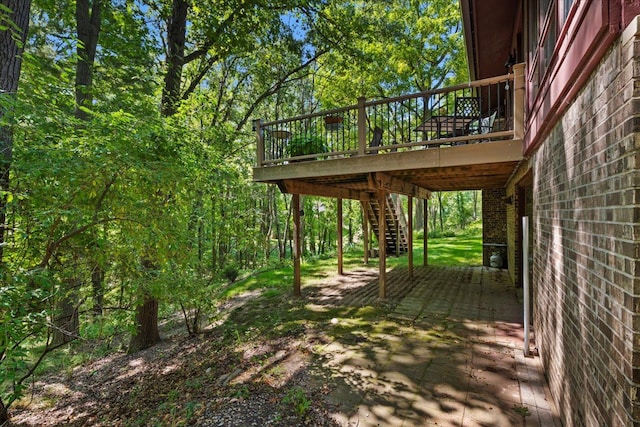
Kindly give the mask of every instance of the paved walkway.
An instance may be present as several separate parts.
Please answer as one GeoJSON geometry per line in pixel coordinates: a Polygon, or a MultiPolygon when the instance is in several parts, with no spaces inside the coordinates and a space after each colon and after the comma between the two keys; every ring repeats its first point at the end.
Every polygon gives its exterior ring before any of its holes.
{"type": "MultiPolygon", "coordinates": [[[[322,364],[331,371],[329,400],[337,408],[333,416],[343,426],[541,426],[546,427],[560,425],[547,399],[538,357],[523,357],[522,308],[505,271],[480,267],[447,268],[437,267],[421,267],[416,269],[414,280],[408,279],[406,269],[397,269],[389,274],[388,286],[398,299],[389,319],[359,330],[357,325],[348,328],[344,339],[336,339],[322,352],[328,356],[322,364]]],[[[353,295],[370,298],[377,285],[372,282],[353,295]]],[[[348,326],[350,319],[338,319],[348,326]]]]}

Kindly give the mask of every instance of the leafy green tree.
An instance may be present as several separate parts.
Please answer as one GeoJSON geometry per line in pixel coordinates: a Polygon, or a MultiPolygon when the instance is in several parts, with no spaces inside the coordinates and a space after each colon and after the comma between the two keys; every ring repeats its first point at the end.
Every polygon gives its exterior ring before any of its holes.
{"type": "MultiPolygon", "coordinates": [[[[1,0],[0,5],[0,268],[5,269],[4,253],[7,231],[7,204],[13,197],[10,191],[10,175],[11,171],[14,141],[13,127],[14,121],[14,105],[21,73],[22,55],[28,31],[31,0],[1,0]]],[[[0,364],[10,349],[10,339],[4,331],[0,331],[0,364]]],[[[4,424],[8,419],[7,409],[0,395],[0,424],[4,424]]],[[[8,307],[3,305],[3,323],[7,319],[8,307]]],[[[0,272],[0,279],[4,284],[7,279],[4,273],[0,272]]],[[[6,300],[12,302],[12,298],[6,300]]]]}
{"type": "Polygon", "coordinates": [[[404,0],[392,2],[353,2],[337,3],[320,15],[323,33],[336,34],[341,48],[333,50],[319,61],[316,79],[317,96],[326,107],[352,104],[357,97],[364,96],[369,98],[391,96],[437,88],[467,80],[466,62],[458,1],[452,0],[422,1],[404,0]]]}

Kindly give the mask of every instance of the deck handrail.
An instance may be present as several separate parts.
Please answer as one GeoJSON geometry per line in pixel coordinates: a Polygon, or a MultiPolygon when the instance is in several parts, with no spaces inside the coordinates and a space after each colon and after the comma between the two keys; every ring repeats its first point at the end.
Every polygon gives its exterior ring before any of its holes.
{"type": "Polygon", "coordinates": [[[393,97],[370,100],[361,97],[356,104],[265,122],[258,120],[254,122],[258,142],[257,167],[300,161],[363,155],[445,145],[454,145],[472,142],[483,142],[498,139],[514,138],[520,132],[514,132],[514,114],[522,114],[523,105],[514,105],[514,93],[521,84],[518,72],[517,72],[456,85],[393,97]],[[478,98],[481,107],[476,117],[468,117],[455,124],[454,100],[462,96],[478,98]],[[440,128],[426,128],[424,122],[438,115],[442,117],[452,117],[454,124],[448,124],[449,135],[440,128]],[[496,122],[481,130],[481,120],[489,118],[494,110],[496,122]],[[377,133],[379,141],[375,141],[377,133]]]}
{"type": "MultiPolygon", "coordinates": [[[[389,103],[390,102],[406,100],[411,98],[420,97],[426,97],[437,94],[445,93],[462,89],[477,87],[513,80],[513,74],[511,73],[505,75],[478,80],[443,88],[435,89],[392,97],[386,97],[373,100],[369,100],[365,102],[365,107],[389,103]]],[[[267,122],[263,122],[261,126],[266,126],[286,123],[292,121],[301,120],[335,114],[353,109],[358,108],[359,104],[353,104],[347,106],[315,112],[267,122]]]]}

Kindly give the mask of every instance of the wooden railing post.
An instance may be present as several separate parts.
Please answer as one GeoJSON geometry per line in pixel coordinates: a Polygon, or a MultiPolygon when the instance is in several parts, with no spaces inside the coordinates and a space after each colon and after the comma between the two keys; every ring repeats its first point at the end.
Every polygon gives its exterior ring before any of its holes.
{"type": "Polygon", "coordinates": [[[514,132],[514,139],[524,139],[524,121],[525,99],[525,80],[524,75],[525,67],[524,63],[514,64],[513,70],[514,72],[514,119],[513,117],[514,122],[513,126],[514,132]]]}
{"type": "Polygon", "coordinates": [[[358,155],[366,155],[366,147],[367,143],[366,139],[367,135],[366,112],[365,106],[366,100],[365,96],[358,98],[358,155]]]}
{"type": "Polygon", "coordinates": [[[253,121],[253,122],[256,133],[257,141],[257,166],[261,168],[264,164],[265,155],[264,146],[264,141],[263,134],[261,126],[262,126],[262,119],[257,119],[253,121]]]}

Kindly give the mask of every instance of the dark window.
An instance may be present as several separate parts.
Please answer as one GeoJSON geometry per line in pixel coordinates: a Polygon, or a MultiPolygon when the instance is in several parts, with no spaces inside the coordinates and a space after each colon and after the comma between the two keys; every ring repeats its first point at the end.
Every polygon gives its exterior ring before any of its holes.
{"type": "Polygon", "coordinates": [[[528,46],[529,50],[528,77],[532,92],[531,97],[535,98],[539,88],[553,62],[558,36],[567,20],[575,0],[531,0],[529,4],[527,22],[528,46]]]}

